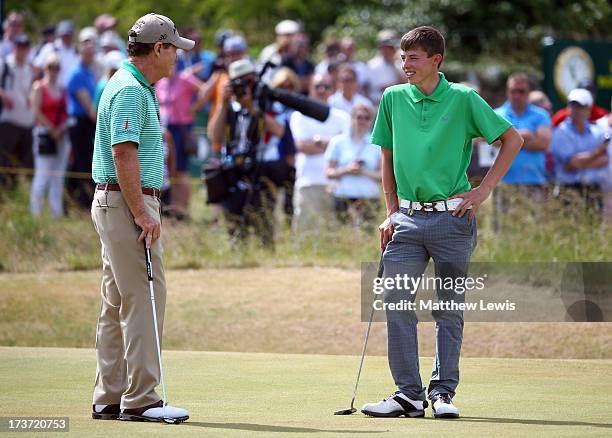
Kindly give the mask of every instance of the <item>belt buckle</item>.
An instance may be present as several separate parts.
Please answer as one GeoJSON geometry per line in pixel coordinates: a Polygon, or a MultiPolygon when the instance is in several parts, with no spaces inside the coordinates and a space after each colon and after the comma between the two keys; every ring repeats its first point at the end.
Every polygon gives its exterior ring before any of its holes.
{"type": "Polygon", "coordinates": [[[436,212],[438,211],[435,204],[437,204],[434,202],[419,202],[420,205],[423,211],[428,212],[436,212]]]}

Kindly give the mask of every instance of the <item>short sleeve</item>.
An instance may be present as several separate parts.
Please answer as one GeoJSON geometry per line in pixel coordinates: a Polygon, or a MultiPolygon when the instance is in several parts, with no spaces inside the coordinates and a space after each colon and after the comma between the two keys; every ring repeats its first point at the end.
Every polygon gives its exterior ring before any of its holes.
{"type": "Polygon", "coordinates": [[[539,112],[539,119],[537,123],[537,128],[539,128],[543,126],[546,127],[551,127],[552,125],[551,119],[549,115],[545,112],[541,112],[540,114],[539,112]]]}
{"type": "Polygon", "coordinates": [[[296,141],[305,140],[309,138],[310,136],[304,122],[305,122],[304,117],[298,111],[294,111],[291,116],[290,121],[290,128],[296,141]]]}
{"type": "Polygon", "coordinates": [[[597,124],[594,123],[590,126],[592,126],[594,135],[597,140],[598,145],[605,141],[606,137],[606,133],[607,131],[601,126],[597,124]]]}
{"type": "Polygon", "coordinates": [[[393,138],[391,118],[391,105],[389,93],[385,92],[382,96],[373,129],[371,139],[371,143],[390,150],[393,146],[393,138]]]}
{"type": "Polygon", "coordinates": [[[120,90],[113,98],[110,109],[110,120],[111,146],[124,142],[133,142],[139,144],[140,140],[140,136],[147,116],[147,103],[146,96],[144,96],[142,88],[135,86],[128,86],[120,90]]]}
{"type": "Polygon", "coordinates": [[[490,144],[494,142],[507,130],[513,125],[502,116],[493,110],[487,102],[474,90],[469,90],[469,106],[471,111],[472,133],[473,138],[482,136],[490,144]]]}

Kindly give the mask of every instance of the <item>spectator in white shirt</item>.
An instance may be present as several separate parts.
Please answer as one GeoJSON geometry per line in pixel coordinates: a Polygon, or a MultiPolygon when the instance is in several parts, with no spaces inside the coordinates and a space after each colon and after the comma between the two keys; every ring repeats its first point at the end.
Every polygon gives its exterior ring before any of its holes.
{"type": "Polygon", "coordinates": [[[397,63],[398,59],[396,55],[396,51],[399,44],[399,39],[396,33],[390,30],[384,30],[378,33],[377,41],[379,53],[367,63],[370,80],[370,98],[377,106],[379,102],[383,92],[387,87],[405,82],[404,81],[404,76],[400,68],[397,63]]]}
{"type": "MultiPolygon", "coordinates": [[[[13,51],[5,60],[0,60],[0,81],[2,86],[0,90],[0,99],[2,99],[2,111],[0,115],[0,167],[32,168],[33,164],[32,147],[32,131],[34,120],[34,116],[29,103],[29,98],[33,80],[33,73],[30,65],[26,62],[31,44],[29,37],[25,33],[15,37],[13,51]]],[[[5,174],[2,178],[2,185],[9,188],[14,187],[16,180],[14,176],[5,174]]]]}
{"type": "Polygon", "coordinates": [[[74,23],[70,20],[63,20],[58,25],[56,29],[57,38],[54,42],[46,44],[40,51],[33,63],[40,73],[41,72],[50,54],[55,52],[59,56],[61,65],[59,78],[58,79],[60,84],[66,88],[68,79],[72,71],[79,63],[79,56],[74,41],[74,23]]]}
{"type": "MultiPolygon", "coordinates": [[[[294,209],[293,228],[295,232],[301,236],[305,231],[319,231],[321,227],[326,221],[331,211],[331,197],[327,190],[328,180],[325,173],[325,152],[331,138],[347,130],[349,126],[350,118],[348,114],[335,108],[330,108],[330,112],[326,121],[322,122],[306,116],[296,111],[291,115],[290,127],[293,134],[297,150],[296,159],[296,178],[294,196],[294,209]]],[[[315,75],[311,83],[310,97],[320,102],[326,102],[332,92],[333,86],[329,75],[315,75]]]]}
{"type": "Polygon", "coordinates": [[[331,107],[337,108],[349,114],[350,114],[354,105],[361,104],[372,106],[371,100],[358,93],[358,85],[357,74],[354,68],[348,64],[343,64],[338,68],[337,82],[338,90],[329,98],[328,103],[331,107]]]}

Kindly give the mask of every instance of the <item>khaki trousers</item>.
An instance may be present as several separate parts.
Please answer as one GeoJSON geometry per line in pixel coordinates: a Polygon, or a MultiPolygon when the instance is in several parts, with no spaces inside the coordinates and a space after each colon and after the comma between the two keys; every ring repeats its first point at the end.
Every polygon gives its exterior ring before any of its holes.
{"type": "MultiPolygon", "coordinates": [[[[135,224],[131,213],[120,192],[97,190],[94,196],[91,211],[94,226],[100,237],[103,271],[101,289],[101,306],[96,335],[97,372],[92,404],[120,404],[122,409],[133,409],[152,404],[162,399],[155,393],[155,388],[159,383],[160,375],[143,243],[138,241],[140,231],[135,224]]],[[[161,240],[156,240],[151,249],[156,307],[160,342],[162,335],[166,297],[166,290],[162,258],[163,250],[161,240]]],[[[154,196],[143,195],[146,208],[151,216],[160,221],[160,203],[154,196]]]]}

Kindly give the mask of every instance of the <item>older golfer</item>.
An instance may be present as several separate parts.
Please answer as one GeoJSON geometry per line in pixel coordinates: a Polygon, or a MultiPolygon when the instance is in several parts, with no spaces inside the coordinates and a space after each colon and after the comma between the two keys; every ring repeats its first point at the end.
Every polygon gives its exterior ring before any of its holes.
{"type": "MultiPolygon", "coordinates": [[[[476,230],[475,213],[508,169],[523,143],[522,138],[509,122],[500,116],[472,89],[449,82],[439,70],[444,55],[445,40],[438,30],[427,26],[416,28],[404,35],[401,41],[403,69],[410,83],[387,88],[382,97],[372,136],[372,143],[382,146],[382,180],[388,217],[381,227],[381,242],[385,276],[393,278],[398,274],[420,277],[431,257],[436,262],[436,276],[446,279],[466,275],[469,261],[476,244],[476,230]],[[497,159],[479,187],[471,189],[466,173],[472,154],[472,140],[476,137],[483,137],[490,143],[501,140],[501,149],[497,159]]],[[[419,372],[416,319],[414,311],[387,312],[388,346],[388,361],[398,391],[383,401],[364,405],[361,411],[368,415],[383,417],[407,416],[414,417],[424,416],[427,400],[419,372]]],[[[459,360],[463,328],[463,315],[460,310],[433,314],[436,321],[436,354],[428,391],[435,417],[459,417],[459,412],[452,402],[459,380],[459,360]]],[[[461,302],[464,296],[451,289],[437,290],[439,300],[461,302]]],[[[385,291],[385,302],[416,298],[413,293],[403,295],[392,289],[385,291]]]]}
{"type": "Polygon", "coordinates": [[[189,51],[195,43],[179,36],[173,22],[167,17],[151,13],[137,20],[129,32],[128,61],[110,78],[99,102],[92,175],[97,187],[91,209],[92,218],[102,245],[103,276],[101,290],[102,300],[96,338],[97,372],[93,397],[93,418],[145,421],[159,421],[162,416],[182,422],[188,418],[187,410],[168,406],[162,411],[162,401],[154,389],[160,382],[160,371],[145,261],[143,242],[151,249],[158,327],[161,336],[164,316],[166,292],[162,256],[159,190],[163,180],[163,149],[158,104],[153,84],[170,73],[176,62],[177,47],[189,51]]]}

